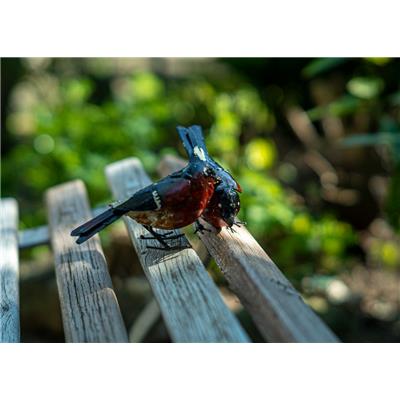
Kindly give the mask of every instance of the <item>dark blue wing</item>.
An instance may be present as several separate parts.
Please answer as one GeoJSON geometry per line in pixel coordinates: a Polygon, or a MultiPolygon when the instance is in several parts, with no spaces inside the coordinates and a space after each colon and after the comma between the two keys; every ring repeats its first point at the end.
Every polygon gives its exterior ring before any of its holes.
{"type": "Polygon", "coordinates": [[[179,191],[187,191],[191,181],[185,178],[187,167],[185,168],[170,175],[162,179],[161,180],[146,187],[133,194],[128,200],[114,207],[115,209],[124,213],[131,211],[147,211],[160,210],[165,203],[165,196],[173,195],[177,195],[179,191]]]}
{"type": "Polygon", "coordinates": [[[155,197],[153,193],[155,190],[155,184],[151,184],[135,193],[126,201],[114,207],[117,210],[125,213],[129,211],[148,211],[155,210],[159,209],[159,205],[156,201],[155,197]]]}

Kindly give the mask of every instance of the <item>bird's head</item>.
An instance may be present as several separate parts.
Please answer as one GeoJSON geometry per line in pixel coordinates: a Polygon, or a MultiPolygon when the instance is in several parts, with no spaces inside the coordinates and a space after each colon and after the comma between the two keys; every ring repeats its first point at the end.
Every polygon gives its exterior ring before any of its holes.
{"type": "Polygon", "coordinates": [[[221,210],[221,216],[224,221],[228,226],[228,227],[232,227],[235,222],[236,215],[240,212],[240,200],[238,192],[234,189],[225,187],[220,185],[216,188],[216,192],[219,196],[220,202],[218,206],[221,210]]]}
{"type": "Polygon", "coordinates": [[[213,180],[215,185],[220,185],[221,181],[222,181],[220,176],[219,176],[218,172],[213,166],[208,163],[204,163],[202,167],[202,172],[204,175],[205,176],[212,179],[213,180]]]}

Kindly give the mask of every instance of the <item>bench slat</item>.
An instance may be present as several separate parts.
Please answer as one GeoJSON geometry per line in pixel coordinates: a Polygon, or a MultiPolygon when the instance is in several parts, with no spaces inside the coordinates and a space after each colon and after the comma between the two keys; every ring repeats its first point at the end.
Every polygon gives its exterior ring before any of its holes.
{"type": "Polygon", "coordinates": [[[0,200],[0,342],[20,342],[19,295],[19,270],[18,247],[18,205],[14,198],[6,198],[0,200]]]}
{"type": "Polygon", "coordinates": [[[66,341],[71,342],[127,342],[128,338],[119,307],[114,291],[98,236],[92,238],[79,246],[70,235],[72,229],[91,218],[91,214],[84,184],[80,181],[73,181],[52,188],[47,191],[46,196],[51,243],[55,259],[56,276],[60,299],[62,315],[66,341]]]}
{"type": "Polygon", "coordinates": [[[25,249],[37,246],[49,244],[49,234],[48,227],[46,224],[45,226],[41,226],[34,228],[27,229],[20,231],[18,236],[19,246],[20,249],[25,249]]]}
{"type": "MultiPolygon", "coordinates": [[[[259,330],[266,340],[273,342],[337,342],[337,338],[331,331],[303,300],[299,294],[245,227],[235,227],[236,234],[224,229],[218,235],[207,232],[198,235],[224,274],[231,288],[236,294],[251,315],[259,330]]],[[[169,156],[160,163],[159,172],[164,176],[181,168],[183,163],[181,159],[169,156]]]]}
{"type": "MultiPolygon", "coordinates": [[[[218,289],[209,276],[199,258],[193,249],[166,252],[152,249],[147,249],[146,244],[158,246],[156,241],[144,241],[139,238],[142,234],[148,236],[148,232],[139,224],[128,217],[124,217],[124,221],[146,275],[151,285],[158,303],[165,322],[173,340],[177,342],[247,342],[249,339],[236,319],[224,303],[218,289]]],[[[151,181],[144,171],[140,161],[134,158],[130,158],[109,165],[106,169],[106,174],[114,196],[118,200],[125,199],[144,186],[148,185],[151,181]]],[[[182,245],[188,242],[183,238],[176,241],[182,245]]]]}

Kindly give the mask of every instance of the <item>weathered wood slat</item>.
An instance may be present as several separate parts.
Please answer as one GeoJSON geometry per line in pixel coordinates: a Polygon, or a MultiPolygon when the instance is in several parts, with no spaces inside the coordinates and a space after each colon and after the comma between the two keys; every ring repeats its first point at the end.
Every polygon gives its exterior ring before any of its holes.
{"type": "Polygon", "coordinates": [[[11,198],[0,199],[0,342],[20,342],[19,295],[19,270],[18,247],[18,206],[16,201],[11,198]]]}
{"type": "Polygon", "coordinates": [[[50,240],[49,234],[49,230],[47,225],[41,226],[34,228],[27,229],[20,231],[18,235],[19,239],[19,248],[24,249],[33,247],[43,245],[49,244],[50,240]]]}
{"type": "MultiPolygon", "coordinates": [[[[198,235],[224,274],[231,288],[235,293],[249,312],[265,339],[272,342],[335,342],[339,340],[302,299],[299,294],[245,227],[235,227],[236,234],[223,229],[220,234],[205,232],[198,235]]],[[[169,156],[162,161],[159,170],[162,175],[166,175],[182,167],[182,160],[169,156]]]]}
{"type": "MultiPolygon", "coordinates": [[[[124,221],[146,275],[151,285],[158,303],[165,322],[173,340],[177,342],[245,342],[249,340],[237,320],[224,303],[218,289],[212,281],[194,250],[190,249],[166,252],[147,248],[146,244],[154,246],[159,244],[154,241],[144,241],[140,239],[141,234],[148,235],[147,231],[139,224],[128,217],[124,217],[124,221]]],[[[114,196],[118,200],[123,200],[151,182],[138,159],[131,158],[109,165],[106,169],[106,174],[114,196]]],[[[175,245],[184,245],[188,243],[185,238],[176,239],[175,245]]]]}
{"type": "MultiPolygon", "coordinates": [[[[35,228],[31,228],[20,231],[18,235],[19,236],[18,240],[20,249],[24,249],[34,247],[36,246],[49,244],[50,240],[49,230],[47,225],[43,225],[45,226],[40,226],[35,228]]],[[[97,216],[107,208],[107,206],[101,206],[93,209],[92,212],[93,216],[97,216]]]]}
{"type": "Polygon", "coordinates": [[[108,271],[107,266],[98,236],[92,238],[79,246],[70,235],[72,229],[91,218],[91,215],[85,188],[81,181],[74,181],[48,189],[46,199],[52,248],[54,253],[57,283],[59,291],[63,323],[64,327],[66,340],[70,342],[127,342],[128,338],[108,271]]]}

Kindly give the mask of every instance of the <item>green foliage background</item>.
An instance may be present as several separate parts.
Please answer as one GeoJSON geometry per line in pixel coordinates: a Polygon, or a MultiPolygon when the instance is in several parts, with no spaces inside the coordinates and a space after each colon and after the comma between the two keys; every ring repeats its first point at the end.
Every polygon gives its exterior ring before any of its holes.
{"type": "MultiPolygon", "coordinates": [[[[46,223],[43,195],[46,189],[56,184],[79,178],[86,183],[93,206],[112,201],[104,174],[104,167],[111,162],[135,155],[142,161],[146,170],[156,179],[156,167],[163,154],[184,155],[175,130],[176,125],[198,124],[203,125],[210,153],[237,178],[244,190],[240,218],[248,223],[248,228],[292,281],[299,283],[304,276],[335,275],[349,270],[369,256],[385,268],[399,270],[400,252],[398,246],[400,190],[399,80],[400,62],[392,59],[308,59],[266,60],[258,59],[206,60],[174,60],[173,64],[183,68],[174,72],[165,60],[152,60],[144,64],[136,60],[88,59],[31,59],[27,60],[2,60],[3,109],[2,162],[2,196],[14,196],[20,201],[22,228],[46,223]],[[287,121],[287,109],[301,106],[326,147],[334,146],[339,153],[369,151],[365,146],[372,146],[377,171],[389,178],[384,203],[376,205],[375,216],[387,220],[393,232],[391,240],[376,239],[369,252],[362,247],[360,229],[336,207],[316,200],[321,194],[320,182],[316,176],[307,177],[303,184],[302,166],[286,156],[292,152],[303,148],[287,121]],[[333,142],[326,140],[322,122],[330,117],[344,125],[344,136],[333,142]],[[319,101],[309,93],[321,82],[325,84],[326,99],[319,101]],[[368,121],[357,126],[357,120],[366,116],[368,121]]],[[[335,166],[337,157],[329,160],[335,166]]],[[[360,173],[370,174],[369,169],[360,173]]]]}

